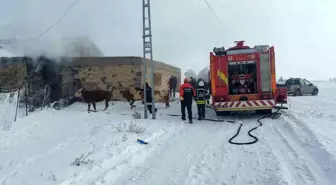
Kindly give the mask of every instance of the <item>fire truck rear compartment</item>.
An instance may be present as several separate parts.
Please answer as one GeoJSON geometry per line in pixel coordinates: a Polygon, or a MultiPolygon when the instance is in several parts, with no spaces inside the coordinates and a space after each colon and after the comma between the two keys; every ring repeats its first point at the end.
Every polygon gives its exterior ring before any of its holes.
{"type": "Polygon", "coordinates": [[[256,62],[254,61],[240,61],[238,62],[229,62],[228,71],[229,92],[229,95],[251,94],[256,94],[257,92],[257,76],[256,78],[257,69],[256,62]]]}

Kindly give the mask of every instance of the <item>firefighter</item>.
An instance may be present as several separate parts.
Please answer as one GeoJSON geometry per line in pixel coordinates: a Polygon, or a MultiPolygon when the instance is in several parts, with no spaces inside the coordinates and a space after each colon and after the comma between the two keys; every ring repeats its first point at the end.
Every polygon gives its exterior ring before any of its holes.
{"type": "Polygon", "coordinates": [[[189,83],[195,90],[197,86],[197,81],[194,77],[190,77],[189,83]]]}
{"type": "Polygon", "coordinates": [[[196,93],[194,88],[189,84],[189,81],[186,77],[184,80],[184,84],[180,86],[180,94],[181,106],[182,120],[186,120],[185,116],[186,116],[185,112],[185,108],[187,108],[188,113],[189,123],[191,124],[193,123],[192,118],[192,109],[193,97],[196,96],[196,93]]]}
{"type": "Polygon", "coordinates": [[[205,84],[203,80],[200,80],[196,89],[196,96],[195,98],[197,106],[198,116],[198,120],[201,120],[205,118],[205,107],[206,101],[207,91],[204,86],[205,84]]]}
{"type": "MultiPolygon", "coordinates": [[[[146,96],[147,108],[150,114],[152,114],[152,103],[153,99],[152,94],[152,89],[146,81],[146,96]]],[[[144,89],[140,88],[137,88],[141,91],[142,95],[143,97],[144,95],[144,89]]],[[[155,108],[155,112],[157,112],[157,108],[155,108]]]]}

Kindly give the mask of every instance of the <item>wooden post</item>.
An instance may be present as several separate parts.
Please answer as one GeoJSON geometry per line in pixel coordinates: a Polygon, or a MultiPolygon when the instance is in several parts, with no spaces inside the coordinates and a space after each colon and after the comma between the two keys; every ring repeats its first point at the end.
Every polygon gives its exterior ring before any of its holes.
{"type": "Polygon", "coordinates": [[[17,103],[15,115],[14,122],[16,122],[18,109],[19,104],[20,92],[21,86],[18,90],[17,103]]]}
{"type": "Polygon", "coordinates": [[[25,83],[25,104],[26,112],[26,116],[28,116],[28,100],[27,87],[27,80],[25,83]]]}

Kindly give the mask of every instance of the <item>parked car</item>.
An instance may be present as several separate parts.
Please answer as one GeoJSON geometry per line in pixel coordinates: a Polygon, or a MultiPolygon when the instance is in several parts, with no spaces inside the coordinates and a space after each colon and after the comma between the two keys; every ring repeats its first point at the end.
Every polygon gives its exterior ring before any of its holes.
{"type": "Polygon", "coordinates": [[[286,80],[285,84],[277,84],[277,87],[286,87],[287,89],[287,93],[296,96],[306,95],[308,94],[317,96],[316,95],[318,94],[319,90],[317,86],[307,80],[303,78],[291,78],[287,80],[286,80]]]}

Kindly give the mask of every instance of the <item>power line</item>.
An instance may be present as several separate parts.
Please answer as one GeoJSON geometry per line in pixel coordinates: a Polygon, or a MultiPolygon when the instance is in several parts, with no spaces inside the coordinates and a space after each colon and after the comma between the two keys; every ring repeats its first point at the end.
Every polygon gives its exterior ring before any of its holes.
{"type": "Polygon", "coordinates": [[[215,17],[219,20],[218,16],[217,15],[214,11],[210,5],[207,0],[204,0],[208,7],[215,17]]]}
{"type": "Polygon", "coordinates": [[[52,25],[38,36],[34,39],[38,39],[43,36],[47,33],[62,20],[75,5],[77,4],[78,0],[75,0],[67,9],[61,17],[52,25]]]}

